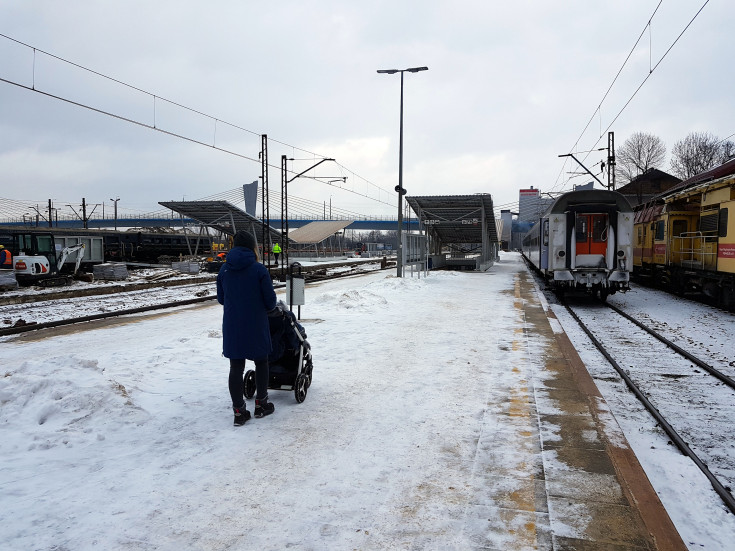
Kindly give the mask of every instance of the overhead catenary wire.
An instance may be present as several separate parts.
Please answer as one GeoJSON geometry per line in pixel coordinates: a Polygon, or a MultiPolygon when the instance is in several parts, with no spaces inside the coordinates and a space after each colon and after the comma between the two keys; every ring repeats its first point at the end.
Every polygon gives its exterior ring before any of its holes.
{"type": "MultiPolygon", "coordinates": [[[[33,92],[117,119],[156,131],[250,161],[260,164],[260,160],[229,149],[217,146],[216,141],[216,131],[218,122],[239,130],[257,136],[263,136],[263,132],[257,132],[182,104],[89,68],[16,39],[0,32],[0,37],[4,38],[33,51],[33,76],[31,85],[0,77],[0,81],[33,92]],[[42,90],[36,87],[36,76],[35,59],[37,52],[134,91],[141,93],[150,97],[154,101],[153,122],[149,123],[124,116],[78,101],[42,90]],[[210,143],[159,127],[156,120],[155,107],[157,101],[162,101],[211,120],[214,124],[214,142],[210,143]]],[[[319,159],[324,159],[328,157],[268,136],[269,141],[319,159]]],[[[381,193],[390,194],[390,192],[338,163],[340,170],[348,171],[352,177],[363,181],[367,187],[381,193]]],[[[367,193],[355,191],[347,187],[342,187],[344,191],[358,195],[370,200],[390,204],[367,193]]],[[[269,168],[280,170],[280,165],[268,164],[269,168]]],[[[326,184],[318,177],[312,177],[313,180],[326,184]]],[[[292,170],[287,170],[288,173],[297,174],[292,170]]]]}
{"type": "Polygon", "coordinates": [[[710,1],[711,0],[705,0],[704,4],[699,9],[689,22],[671,44],[666,51],[652,68],[637,88],[609,124],[605,130],[596,141],[592,147],[594,148],[602,138],[605,132],[607,132],[617,120],[654,72],[668,55],[676,44],[710,1]]]}
{"type": "MultiPolygon", "coordinates": [[[[710,0],[706,0],[702,5],[654,65],[649,62],[649,71],[643,80],[640,84],[620,109],[611,121],[590,148],[592,152],[602,138],[610,129],[622,114],[651,76],[667,56],[707,5],[710,0]]],[[[602,104],[616,81],[645,32],[650,26],[663,0],[661,0],[655,9],[622,66],[614,78],[612,83],[604,95],[601,101],[579,137],[575,143],[572,149],[575,149],[581,139],[592,121],[601,108],[602,104]]],[[[556,190],[560,187],[564,187],[569,180],[565,182],[559,182],[565,170],[568,159],[565,159],[564,163],[551,190],[556,190]]],[[[586,161],[591,153],[587,153],[582,162],[586,161]]]]}
{"type": "MultiPolygon", "coordinates": [[[[14,219],[19,219],[25,215],[30,219],[35,217],[37,212],[43,213],[39,217],[47,221],[47,208],[48,200],[41,201],[29,200],[16,200],[0,198],[0,221],[14,219]]],[[[289,194],[290,217],[310,218],[317,220],[324,218],[325,203],[289,194]]],[[[244,206],[244,197],[242,187],[236,187],[201,198],[200,201],[226,201],[235,206],[244,206]]],[[[331,205],[329,208],[334,218],[359,220],[376,218],[374,216],[366,215],[331,205]]],[[[132,209],[118,208],[119,213],[127,211],[134,218],[168,218],[170,210],[163,207],[156,211],[141,213],[132,209]]],[[[275,217],[281,215],[277,207],[280,203],[280,191],[271,191],[269,193],[270,204],[274,205],[272,212],[275,217]]],[[[60,213],[59,219],[64,220],[79,218],[69,210],[53,208],[60,213]]],[[[256,200],[262,202],[261,190],[259,186],[256,200]]],[[[101,216],[101,212],[97,212],[97,216],[101,216]]]]}
{"type": "Polygon", "coordinates": [[[650,29],[652,21],[663,1],[664,0],[660,0],[634,44],[624,61],[599,103],[597,107],[577,139],[572,149],[575,149],[584,134],[594,119],[596,114],[600,112],[603,103],[609,94],[630,59],[645,33],[646,29],[650,29]]]}

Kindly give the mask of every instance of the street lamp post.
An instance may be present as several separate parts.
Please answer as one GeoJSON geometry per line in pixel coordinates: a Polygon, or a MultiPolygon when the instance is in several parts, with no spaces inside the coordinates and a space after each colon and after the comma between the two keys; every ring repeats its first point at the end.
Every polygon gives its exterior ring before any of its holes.
{"type": "Polygon", "coordinates": [[[378,70],[377,72],[383,74],[391,74],[400,73],[401,77],[400,96],[400,119],[399,142],[399,177],[398,184],[395,189],[398,194],[398,232],[397,255],[397,277],[402,277],[403,265],[402,253],[403,255],[402,240],[403,212],[403,196],[407,191],[403,188],[402,181],[403,149],[403,78],[404,72],[416,73],[416,72],[428,70],[428,67],[415,67],[401,70],[394,69],[384,70],[378,70]]]}

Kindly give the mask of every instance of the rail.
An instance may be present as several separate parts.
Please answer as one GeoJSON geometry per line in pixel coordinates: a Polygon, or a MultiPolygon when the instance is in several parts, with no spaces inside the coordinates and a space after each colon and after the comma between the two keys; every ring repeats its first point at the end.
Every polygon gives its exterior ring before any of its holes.
{"type": "MultiPolygon", "coordinates": [[[[206,295],[189,299],[173,301],[167,300],[143,306],[117,310],[96,314],[85,315],[67,319],[60,319],[52,321],[24,323],[0,328],[0,337],[9,336],[27,332],[95,321],[122,316],[197,304],[213,300],[217,295],[206,295]]],[[[325,280],[363,275],[367,273],[364,269],[366,265],[377,265],[376,269],[383,269],[387,267],[377,260],[368,262],[355,260],[320,266],[308,266],[303,268],[306,284],[317,283],[325,280]],[[336,270],[331,273],[327,271],[332,268],[336,270]]],[[[161,281],[143,285],[132,285],[126,288],[117,285],[105,286],[97,291],[83,289],[71,291],[63,291],[54,295],[43,294],[41,300],[53,301],[87,297],[93,294],[98,297],[107,294],[119,299],[127,292],[135,292],[144,289],[148,292],[157,287],[167,287],[167,282],[161,281]]],[[[194,285],[213,285],[214,279],[210,278],[190,284],[194,285]]],[[[23,299],[18,302],[6,302],[22,306],[31,301],[23,299]]],[[[274,281],[274,288],[282,288],[286,286],[282,283],[274,281]]]]}
{"type": "MultiPolygon", "coordinates": [[[[726,486],[720,482],[710,470],[704,461],[695,453],[681,436],[658,410],[628,374],[617,362],[610,353],[568,304],[564,302],[565,307],[594,345],[621,377],[629,388],[681,452],[692,460],[709,481],[712,487],[730,511],[735,514],[735,500],[726,486]]],[[[646,331],[652,334],[656,332],[647,327],[646,331]]],[[[666,341],[661,337],[662,342],[666,341]]]]}

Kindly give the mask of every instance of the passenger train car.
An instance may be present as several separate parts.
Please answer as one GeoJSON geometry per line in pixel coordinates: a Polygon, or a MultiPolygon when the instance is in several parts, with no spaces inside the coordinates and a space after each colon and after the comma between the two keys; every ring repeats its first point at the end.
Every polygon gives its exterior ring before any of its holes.
{"type": "MultiPolygon", "coordinates": [[[[181,255],[200,254],[211,254],[214,246],[213,239],[209,236],[201,236],[189,234],[139,231],[130,231],[66,229],[33,227],[0,227],[0,244],[4,245],[16,257],[22,250],[29,254],[35,254],[38,240],[44,241],[53,240],[59,249],[78,243],[85,243],[86,247],[81,266],[88,268],[93,264],[112,261],[147,263],[156,263],[166,258],[175,259],[181,255]]],[[[71,263],[77,256],[72,256],[71,263]]]]}
{"type": "Polygon", "coordinates": [[[719,307],[735,311],[735,158],[721,166],[686,180],[648,203],[635,209],[634,276],[643,280],[647,280],[659,287],[678,294],[691,293],[703,294],[719,307]]]}
{"type": "Polygon", "coordinates": [[[633,258],[633,229],[634,213],[627,199],[617,192],[604,190],[581,190],[567,193],[559,197],[543,215],[523,239],[522,252],[529,263],[543,275],[553,289],[560,292],[580,290],[599,295],[603,300],[615,292],[628,290],[633,258]]]}

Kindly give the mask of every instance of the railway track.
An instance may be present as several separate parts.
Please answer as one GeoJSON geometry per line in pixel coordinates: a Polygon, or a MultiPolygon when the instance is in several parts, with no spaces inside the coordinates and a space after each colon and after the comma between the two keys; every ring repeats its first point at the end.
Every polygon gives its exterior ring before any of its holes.
{"type": "MultiPolygon", "coordinates": [[[[0,306],[0,337],[134,314],[188,306],[216,299],[216,283],[213,277],[197,277],[192,284],[186,281],[165,281],[126,285],[107,285],[96,288],[82,288],[75,290],[64,290],[58,293],[45,293],[24,299],[16,297],[0,306]]],[[[307,285],[330,279],[358,275],[365,272],[366,263],[344,262],[337,265],[316,267],[304,272],[307,285]]],[[[285,287],[284,283],[273,281],[276,289],[285,287]]]]}
{"type": "Polygon", "coordinates": [[[735,481],[735,432],[731,421],[735,415],[735,380],[726,373],[728,365],[714,366],[679,346],[613,305],[585,302],[583,306],[564,301],[564,305],[594,345],[613,367],[625,383],[681,452],[689,457],[705,475],[716,492],[731,512],[735,513],[735,500],[732,494],[732,486],[735,481]]]}

